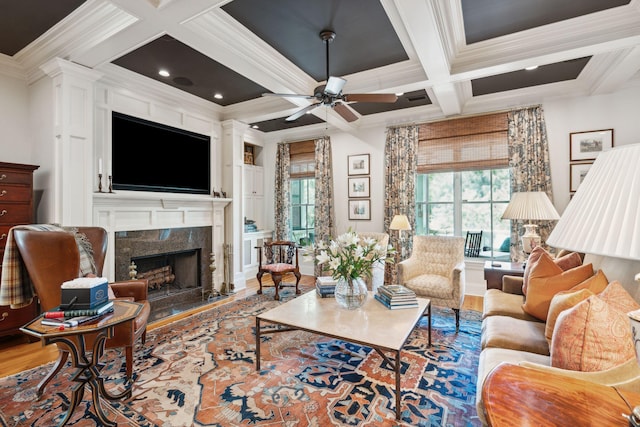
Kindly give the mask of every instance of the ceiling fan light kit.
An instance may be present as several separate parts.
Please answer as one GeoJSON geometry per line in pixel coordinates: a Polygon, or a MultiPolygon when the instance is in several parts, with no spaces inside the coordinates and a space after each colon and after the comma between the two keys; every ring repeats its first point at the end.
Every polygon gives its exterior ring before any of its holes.
{"type": "Polygon", "coordinates": [[[347,80],[342,78],[330,75],[329,69],[329,44],[335,39],[336,33],[330,30],[322,30],[319,35],[326,47],[326,73],[327,77],[326,84],[315,87],[313,95],[291,94],[264,93],[263,96],[291,97],[307,99],[315,99],[316,102],[299,110],[285,119],[287,121],[293,121],[316,108],[320,106],[330,107],[347,122],[351,122],[358,120],[359,116],[348,106],[347,102],[370,102],[393,103],[397,101],[397,95],[389,93],[377,94],[373,93],[359,94],[343,94],[342,90],[347,82],[347,80]]]}

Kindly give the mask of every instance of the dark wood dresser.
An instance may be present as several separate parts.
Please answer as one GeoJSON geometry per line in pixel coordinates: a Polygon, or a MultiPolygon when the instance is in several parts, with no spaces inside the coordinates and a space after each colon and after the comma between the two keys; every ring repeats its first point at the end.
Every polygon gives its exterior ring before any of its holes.
{"type": "MultiPolygon", "coordinates": [[[[16,164],[0,162],[0,276],[2,272],[1,260],[3,259],[7,235],[10,228],[16,225],[29,224],[34,222],[33,188],[33,173],[39,166],[20,164],[16,164]]],[[[35,301],[28,306],[18,309],[12,309],[7,306],[0,306],[0,336],[20,334],[19,328],[37,316],[37,305],[35,301]]]]}

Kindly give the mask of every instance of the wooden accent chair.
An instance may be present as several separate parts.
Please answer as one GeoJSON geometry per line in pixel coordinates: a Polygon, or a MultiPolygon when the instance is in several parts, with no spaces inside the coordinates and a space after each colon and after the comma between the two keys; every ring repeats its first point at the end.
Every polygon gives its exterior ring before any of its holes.
{"type": "Polygon", "coordinates": [[[452,308],[455,314],[456,326],[456,332],[459,328],[459,314],[464,298],[465,287],[464,238],[451,236],[414,236],[412,253],[410,257],[398,264],[398,272],[400,283],[415,292],[417,296],[429,298],[434,306],[442,306],[452,308]]]}
{"type": "MultiPolygon", "coordinates": [[[[78,277],[80,257],[76,240],[72,233],[55,231],[40,231],[13,229],[15,242],[39,301],[41,310],[48,311],[59,305],[61,301],[61,283],[78,277]]],[[[116,297],[143,303],[143,308],[136,318],[115,327],[114,336],[106,341],[106,348],[125,347],[126,373],[128,379],[132,379],[133,369],[133,349],[138,339],[146,340],[146,327],[150,311],[150,306],[147,300],[147,280],[133,280],[124,282],[110,283],[109,288],[116,297]]],[[[107,232],[101,227],[79,227],[77,232],[85,234],[93,247],[97,276],[101,276],[107,247],[107,232]]],[[[59,346],[59,356],[53,368],[38,386],[37,394],[41,396],[46,386],[64,365],[69,355],[68,350],[63,346],[59,346]]],[[[87,347],[93,344],[89,340],[87,347]]]]}
{"type": "Polygon", "coordinates": [[[482,230],[478,232],[473,232],[467,231],[465,242],[465,257],[479,257],[481,249],[482,234],[483,234],[482,230]]]}
{"type": "Polygon", "coordinates": [[[275,291],[274,299],[279,301],[279,288],[286,285],[282,284],[282,278],[285,273],[293,273],[296,278],[295,289],[296,294],[300,294],[299,285],[301,274],[299,270],[298,255],[298,247],[296,243],[291,241],[273,241],[264,243],[263,247],[258,247],[259,269],[256,277],[259,283],[259,287],[258,294],[262,294],[262,276],[266,273],[270,274],[274,283],[275,291]]]}

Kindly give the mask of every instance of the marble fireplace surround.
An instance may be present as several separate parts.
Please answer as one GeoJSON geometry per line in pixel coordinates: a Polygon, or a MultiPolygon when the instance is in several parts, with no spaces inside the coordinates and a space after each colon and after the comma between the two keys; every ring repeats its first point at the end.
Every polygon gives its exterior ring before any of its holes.
{"type": "Polygon", "coordinates": [[[203,286],[212,287],[219,291],[223,281],[223,258],[225,207],[232,200],[198,195],[125,191],[119,191],[115,193],[93,193],[93,223],[106,229],[109,235],[109,240],[104,275],[111,281],[128,279],[128,267],[131,257],[130,248],[118,239],[124,236],[135,236],[138,245],[141,253],[137,253],[132,256],[146,256],[154,253],[167,253],[200,248],[200,281],[203,286]],[[212,278],[210,267],[210,256],[213,251],[215,258],[215,271],[212,278]]]}

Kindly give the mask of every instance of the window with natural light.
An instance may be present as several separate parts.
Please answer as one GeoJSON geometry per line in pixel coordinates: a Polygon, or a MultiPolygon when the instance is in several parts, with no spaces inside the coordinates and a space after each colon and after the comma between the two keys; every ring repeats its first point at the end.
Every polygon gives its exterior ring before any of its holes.
{"type": "Polygon", "coordinates": [[[510,176],[508,167],[492,169],[451,172],[442,172],[417,175],[416,192],[416,235],[456,235],[465,237],[467,232],[483,231],[479,258],[509,260],[510,228],[510,221],[500,219],[510,199],[510,176]]]}
{"type": "Polygon", "coordinates": [[[312,243],[314,238],[315,216],[315,178],[293,178],[290,180],[291,188],[291,228],[292,240],[302,246],[306,246],[312,243]]]}

